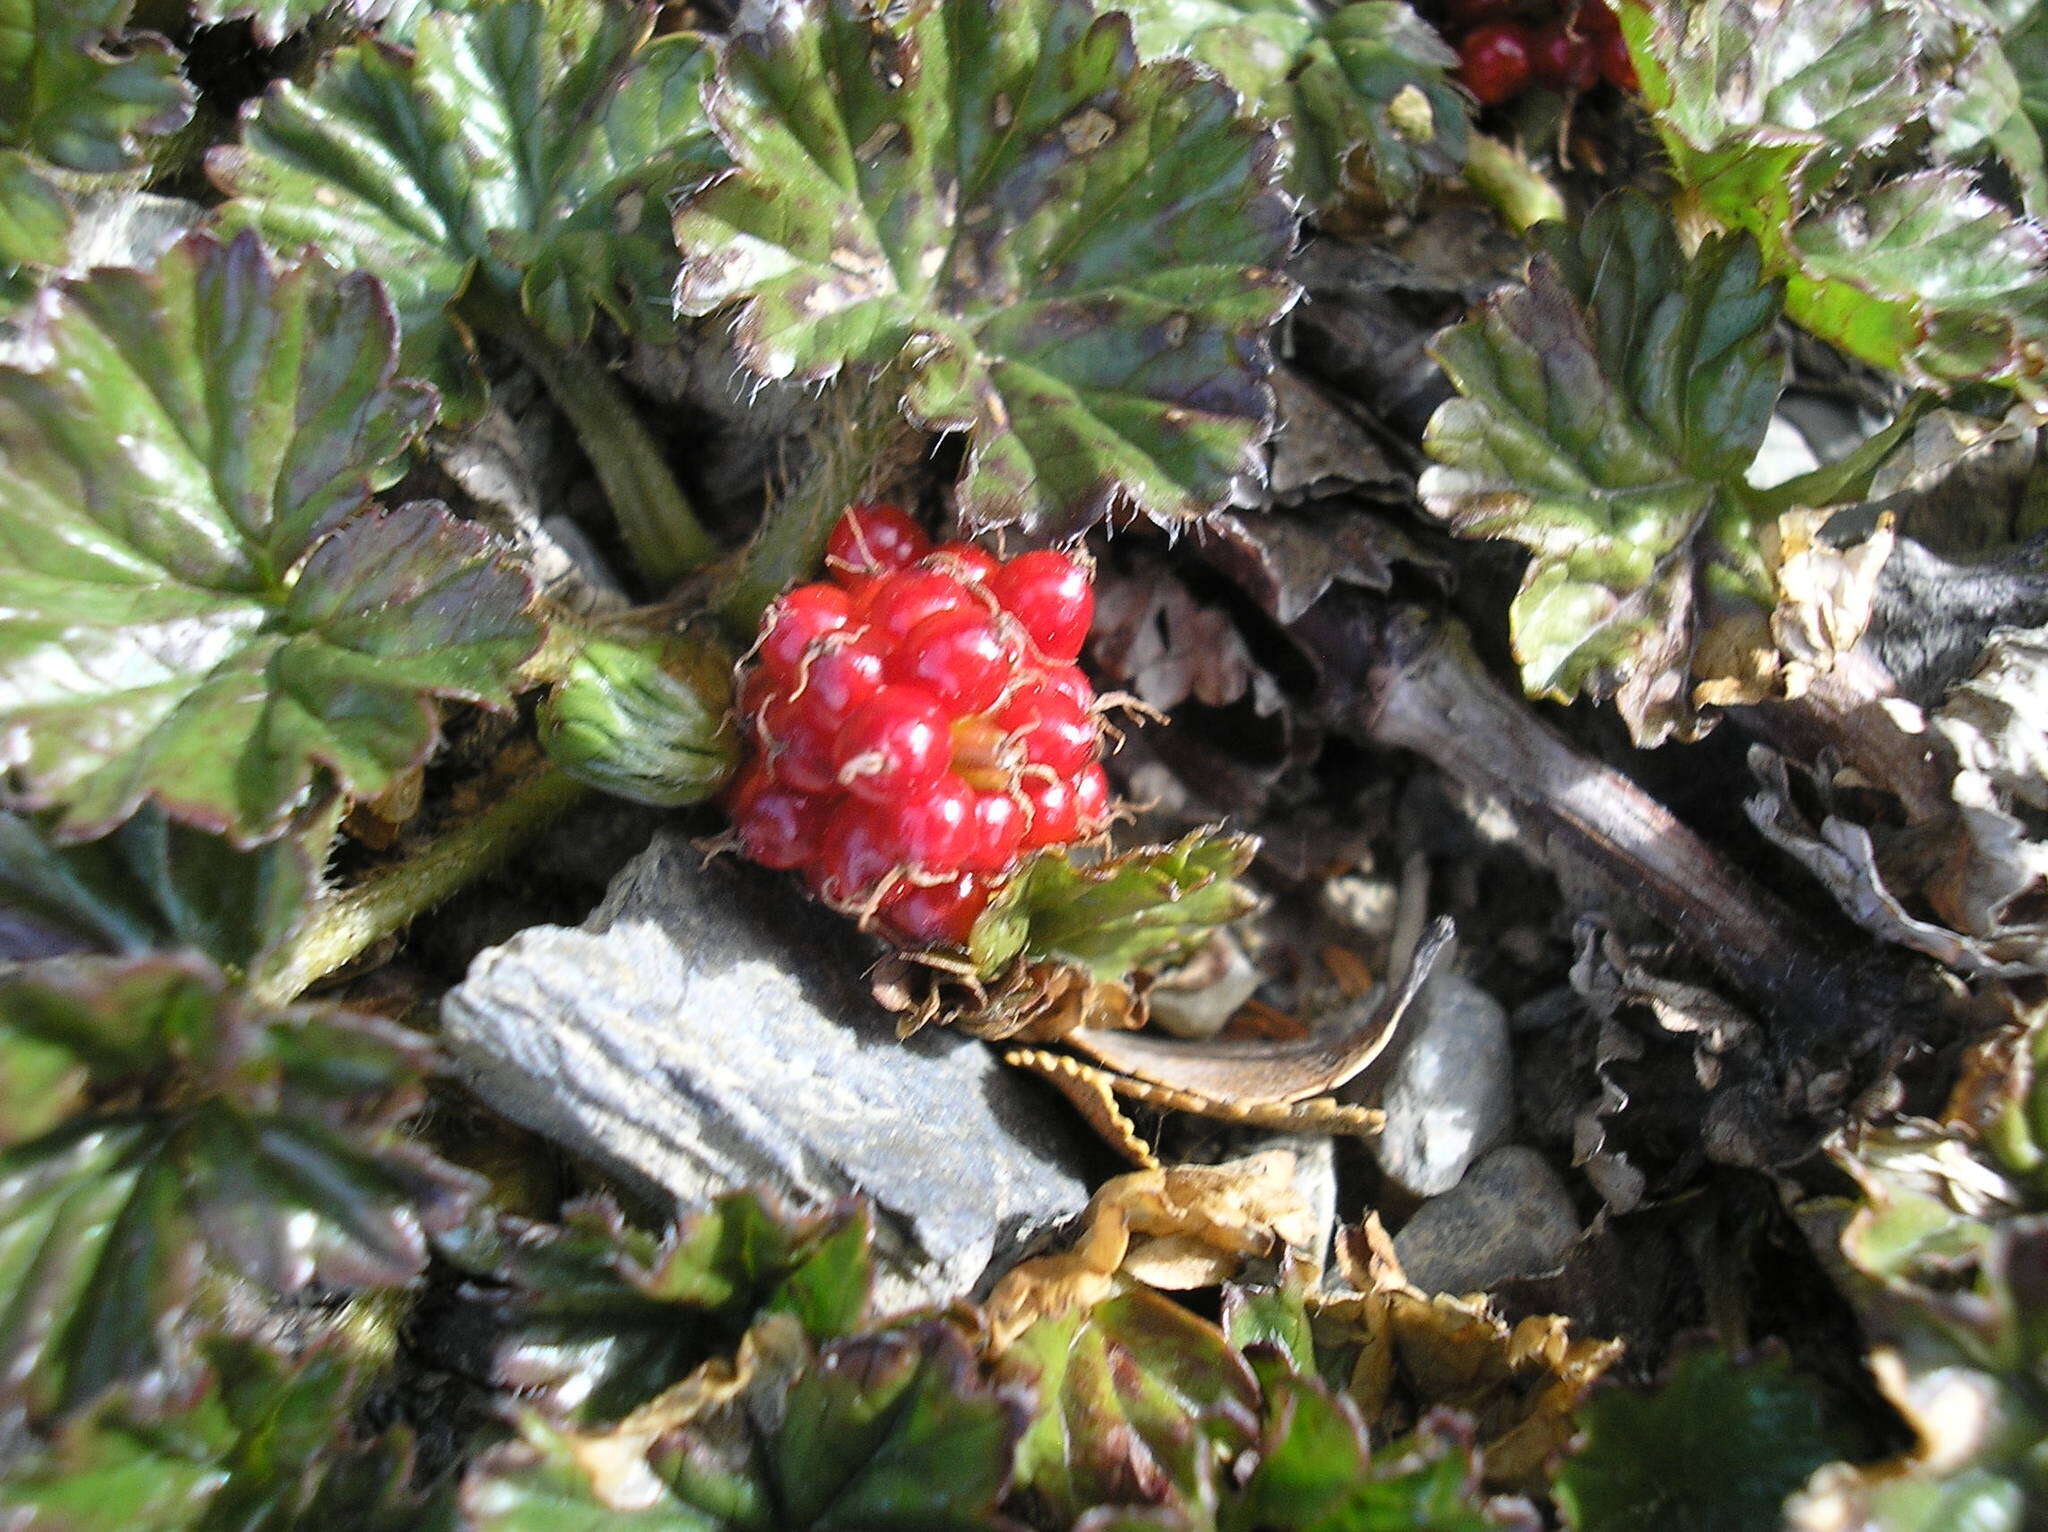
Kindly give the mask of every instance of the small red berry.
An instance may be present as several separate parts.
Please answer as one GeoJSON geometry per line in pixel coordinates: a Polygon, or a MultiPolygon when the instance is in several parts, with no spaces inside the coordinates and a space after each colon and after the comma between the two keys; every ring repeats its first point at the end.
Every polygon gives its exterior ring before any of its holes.
{"type": "Polygon", "coordinates": [[[1108,815],[1110,793],[1107,776],[1099,764],[1090,763],[1079,771],[1073,779],[1073,791],[1075,800],[1077,826],[1084,831],[1097,830],[1105,823],[1108,815]]]}
{"type": "Polygon", "coordinates": [[[1005,563],[989,581],[990,592],[1020,621],[1043,656],[1052,661],[1071,662],[1077,658],[1092,623],[1094,600],[1089,570],[1069,556],[1049,549],[1026,553],[1005,563]]]}
{"type": "Polygon", "coordinates": [[[976,792],[955,773],[946,772],[917,792],[873,809],[877,830],[900,863],[928,874],[949,874],[963,871],[977,844],[976,792]]]}
{"type": "Polygon", "coordinates": [[[861,619],[884,644],[899,644],[911,630],[928,617],[945,612],[968,611],[981,615],[987,611],[983,601],[961,579],[934,569],[912,569],[875,581],[861,612],[861,619]]]}
{"type": "Polygon", "coordinates": [[[935,698],[918,687],[885,684],[844,722],[831,746],[837,785],[854,796],[882,805],[925,788],[947,771],[952,752],[949,718],[935,698]]]}
{"type": "Polygon", "coordinates": [[[884,683],[885,653],[866,633],[848,634],[842,630],[816,645],[791,682],[789,696],[807,719],[823,730],[836,730],[851,714],[881,690],[884,683]]]}
{"type": "Polygon", "coordinates": [[[1020,746],[1025,760],[1068,775],[1093,760],[1098,746],[1097,722],[1087,707],[1043,680],[1022,686],[995,714],[997,725],[1020,746]]]}
{"type": "Polygon", "coordinates": [[[899,863],[875,808],[857,799],[842,799],[831,813],[805,873],[813,892],[826,902],[843,907],[857,907],[865,903],[899,863]]]}
{"type": "Polygon", "coordinates": [[[884,925],[907,945],[925,946],[941,943],[966,948],[975,924],[990,899],[989,885],[970,874],[957,880],[932,886],[903,884],[886,896],[879,912],[884,925]]]}
{"type": "Polygon", "coordinates": [[[1579,33],[1569,23],[1559,20],[1546,25],[1535,34],[1530,50],[1532,74],[1541,85],[1565,94],[1575,95],[1591,89],[1600,79],[1599,64],[1592,39],[1579,33]]]}
{"type": "Polygon", "coordinates": [[[969,872],[995,874],[1008,871],[1017,859],[1026,827],[1026,812],[1007,791],[987,791],[978,794],[975,801],[975,843],[962,864],[969,872]]]}
{"type": "Polygon", "coordinates": [[[1045,774],[1031,774],[1020,777],[1019,790],[1025,801],[1027,824],[1020,845],[1021,852],[1074,840],[1079,830],[1079,805],[1072,783],[1068,778],[1045,774]]]}
{"type": "Polygon", "coordinates": [[[1069,697],[1084,708],[1092,708],[1095,700],[1093,685],[1078,667],[1071,665],[1050,665],[1043,668],[1040,674],[1040,683],[1069,697]]]}
{"type": "Polygon", "coordinates": [[[961,541],[950,541],[937,546],[923,562],[926,567],[940,570],[966,582],[983,584],[1002,566],[994,555],[973,544],[961,541]]]}
{"type": "Polygon", "coordinates": [[[731,810],[744,854],[756,863],[779,871],[800,867],[817,851],[829,814],[830,804],[821,797],[797,792],[775,781],[766,769],[757,762],[744,773],[731,797],[731,810]]]}
{"type": "Polygon", "coordinates": [[[1617,30],[1603,34],[1598,38],[1595,52],[1596,66],[1601,77],[1624,92],[1634,92],[1639,86],[1638,74],[1623,34],[1617,30]]]}
{"type": "Polygon", "coordinates": [[[1483,106],[1497,106],[1520,94],[1530,82],[1532,66],[1527,28],[1508,20],[1481,26],[1468,33],[1459,46],[1459,78],[1483,106]]]}
{"type": "Polygon", "coordinates": [[[923,686],[954,716],[981,711],[994,704],[1016,673],[1016,652],[981,611],[958,610],[935,613],[912,628],[889,658],[889,678],[896,683],[923,686]]]}
{"type": "Polygon", "coordinates": [[[829,536],[826,552],[827,567],[838,577],[869,576],[906,568],[925,556],[931,549],[930,539],[918,524],[897,506],[883,503],[854,505],[845,512],[829,536]]]}
{"type": "Polygon", "coordinates": [[[829,793],[835,786],[834,731],[812,720],[798,703],[783,693],[772,697],[762,710],[760,734],[773,775],[785,785],[805,793],[829,793]]]}
{"type": "Polygon", "coordinates": [[[854,615],[854,605],[847,593],[832,585],[820,583],[799,586],[787,592],[769,609],[759,650],[760,665],[780,677],[792,676],[816,639],[846,627],[854,615]]]}

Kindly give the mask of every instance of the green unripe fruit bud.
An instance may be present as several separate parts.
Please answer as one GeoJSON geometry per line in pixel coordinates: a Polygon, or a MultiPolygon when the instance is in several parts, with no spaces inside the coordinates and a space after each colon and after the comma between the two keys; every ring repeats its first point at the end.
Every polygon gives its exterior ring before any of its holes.
{"type": "Polygon", "coordinates": [[[718,644],[694,634],[593,638],[583,646],[539,710],[540,739],[551,758],[572,777],[613,795],[653,806],[670,807],[703,801],[724,786],[737,764],[740,740],[731,718],[732,658],[718,644]]]}

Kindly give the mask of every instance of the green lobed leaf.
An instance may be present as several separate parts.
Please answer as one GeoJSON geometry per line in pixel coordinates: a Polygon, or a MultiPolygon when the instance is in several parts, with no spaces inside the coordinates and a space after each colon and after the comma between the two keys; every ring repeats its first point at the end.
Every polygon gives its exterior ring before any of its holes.
{"type": "Polygon", "coordinates": [[[320,20],[333,17],[364,26],[371,25],[393,9],[398,0],[191,0],[192,13],[201,23],[214,24],[241,19],[249,20],[258,43],[272,45],[320,20]]]}
{"type": "Polygon", "coordinates": [[[615,1421],[677,1383],[708,1358],[728,1350],[765,1313],[790,1313],[812,1339],[822,1341],[848,1334],[866,1317],[871,1279],[871,1220],[864,1205],[793,1218],[753,1192],[729,1193],[659,1236],[627,1225],[609,1204],[582,1204],[568,1210],[559,1229],[507,1219],[498,1230],[464,1236],[450,1251],[455,1261],[507,1286],[492,1300],[502,1326],[493,1381],[583,1425],[615,1421]]]}
{"type": "Polygon", "coordinates": [[[54,831],[66,839],[105,833],[151,801],[176,818],[250,843],[276,836],[331,783],[355,797],[374,797],[427,754],[436,739],[436,696],[502,707],[537,637],[526,578],[498,556],[484,533],[425,503],[367,515],[372,488],[393,478],[433,408],[430,390],[394,379],[393,321],[380,287],[364,274],[338,278],[315,259],[274,267],[252,234],[224,246],[200,235],[173,247],[153,273],[105,268],[49,292],[36,313],[34,366],[0,372],[0,752],[15,764],[30,802],[60,805],[54,831]]]}
{"type": "Polygon", "coordinates": [[[400,1129],[432,1057],[425,1042],[383,1022],[319,1007],[253,1012],[209,963],[189,957],[51,959],[0,976],[0,1039],[26,1039],[65,1059],[90,1103],[54,1125],[13,1123],[0,1151],[0,1394],[41,1417],[72,1413],[119,1383],[150,1399],[174,1383],[183,1365],[181,1321],[214,1305],[222,1282],[247,1282],[280,1296],[306,1288],[388,1287],[408,1281],[425,1263],[427,1234],[451,1227],[474,1192],[471,1181],[406,1140],[400,1129]]]}
{"type": "Polygon", "coordinates": [[[413,1498],[399,1475],[410,1463],[403,1435],[362,1443],[351,1429],[351,1416],[363,1399],[366,1369],[333,1344],[287,1360],[247,1341],[215,1337],[203,1345],[208,1371],[198,1395],[162,1417],[140,1416],[118,1398],[63,1426],[51,1442],[0,1480],[0,1506],[17,1532],[287,1532],[297,1529],[356,1532],[446,1527],[446,1518],[413,1498]]]}
{"type": "Polygon", "coordinates": [[[0,902],[60,928],[102,952],[132,955],[182,946],[201,951],[225,966],[247,972],[280,947],[305,916],[314,878],[305,846],[288,838],[251,851],[239,851],[222,839],[177,824],[147,806],[118,829],[100,840],[70,845],[57,841],[36,818],[0,813],[0,902]]]}
{"type": "Polygon", "coordinates": [[[1276,123],[1290,149],[1289,186],[1312,204],[1327,206],[1370,189],[1396,204],[1411,204],[1427,178],[1453,175],[1463,163],[1469,130],[1468,99],[1450,80],[1457,54],[1401,0],[1355,0],[1327,12],[1306,0],[1125,0],[1141,57],[1187,56],[1217,71],[1253,108],[1276,123]]]}
{"type": "Polygon", "coordinates": [[[1575,234],[1552,226],[1524,284],[1495,297],[1472,319],[1438,335],[1432,349],[1460,393],[1431,418],[1424,444],[1436,462],[1419,484],[1424,504],[1462,536],[1512,538],[1532,553],[1510,620],[1524,685],[1533,696],[1615,695],[1639,745],[1655,745],[1689,716],[1691,659],[1701,607],[1714,584],[1750,593],[1768,607],[1772,582],[1757,549],[1742,473],[1754,458],[1778,395],[1781,366],[1770,335],[1781,305],[1778,286],[1764,279],[1757,244],[1745,235],[1712,237],[1687,258],[1668,215],[1644,197],[1628,193],[1602,203],[1575,234]]]}
{"type": "Polygon", "coordinates": [[[806,0],[724,46],[710,103],[717,131],[736,167],[683,202],[674,226],[685,261],[676,301],[690,315],[736,306],[741,356],[764,376],[824,379],[845,370],[901,368],[904,410],[921,427],[969,434],[958,502],[970,525],[1074,534],[1120,500],[1171,523],[1208,513],[1252,463],[1272,415],[1264,336],[1293,294],[1278,271],[1293,241],[1294,211],[1277,184],[1277,146],[1270,132],[1238,116],[1230,89],[1175,62],[1140,66],[1123,16],[1095,14],[1084,0],[1007,0],[995,5],[918,5],[886,18],[841,0],[806,0]]]}
{"type": "Polygon", "coordinates": [[[1258,901],[1237,879],[1254,858],[1256,842],[1246,837],[1196,832],[1170,846],[1143,848],[1089,862],[1076,861],[1070,849],[1037,853],[996,896],[971,933],[970,951],[979,972],[991,977],[1017,959],[1050,960],[1083,969],[1099,981],[1114,982],[1141,968],[1165,966],[1199,946],[1215,929],[1250,911],[1258,901]]]}
{"type": "Polygon", "coordinates": [[[1139,1289],[1096,1305],[1038,1319],[999,1358],[995,1378],[1031,1388],[1036,1408],[1017,1450],[1016,1487],[1035,1510],[1063,1525],[1093,1507],[1119,1503],[1191,1508],[1205,1503],[1215,1460],[1228,1460],[1251,1445],[1257,1429],[1258,1390],[1252,1374],[1215,1327],[1154,1291],[1139,1289]]]}
{"type": "Polygon", "coordinates": [[[700,41],[682,34],[650,40],[653,5],[599,0],[505,0],[474,9],[436,2],[410,30],[410,50],[366,40],[337,53],[309,88],[283,81],[250,111],[241,144],[213,151],[209,173],[235,200],[224,212],[228,226],[255,226],[279,249],[314,244],[345,265],[375,271],[389,286],[403,325],[405,366],[433,379],[457,399],[473,390],[465,343],[447,310],[472,283],[520,307],[559,346],[580,342],[602,310],[635,335],[666,334],[677,256],[667,220],[667,200],[716,164],[700,98],[706,63],[700,41]]]}
{"type": "Polygon", "coordinates": [[[732,658],[722,647],[697,634],[671,634],[630,641],[601,636],[583,644],[539,711],[540,741],[551,757],[576,779],[628,800],[667,808],[705,800],[725,784],[738,762],[739,738],[731,717],[732,658]]]}
{"type": "Polygon", "coordinates": [[[2016,114],[2021,87],[1997,48],[1994,19],[1984,7],[1831,1],[1793,7],[1752,0],[1625,0],[1622,22],[1643,83],[1643,99],[1666,145],[1685,203],[1724,228],[1748,230],[1758,239],[1767,269],[1788,278],[1787,311],[1800,325],[1864,361],[1901,372],[1916,384],[1950,385],[1988,380],[2032,390],[2048,362],[2048,232],[1977,191],[1971,174],[1942,162],[1990,146],[2004,155],[2035,205],[2042,202],[2039,135],[2016,114]],[[1896,140],[1903,124],[1932,122],[1918,174],[1896,140]],[[1881,163],[1888,179],[1866,186],[1881,163]]]}
{"type": "Polygon", "coordinates": [[[522,1442],[479,1463],[464,1486],[464,1507],[476,1532],[550,1532],[619,1527],[663,1532],[1018,1532],[997,1510],[1022,1422],[1016,1403],[978,1383],[968,1347],[947,1324],[929,1321],[826,1345],[793,1373],[761,1368],[740,1395],[655,1440],[575,1437],[530,1416],[521,1423],[522,1442]],[[646,1475],[620,1460],[623,1452],[646,1453],[646,1475]]]}
{"type": "Polygon", "coordinates": [[[34,294],[38,269],[61,265],[67,251],[75,220],[71,204],[61,191],[27,156],[15,151],[0,149],[0,306],[18,302],[34,294]]]}
{"type": "Polygon", "coordinates": [[[162,37],[125,32],[133,0],[0,0],[0,147],[20,150],[62,169],[95,175],[130,170],[140,161],[140,136],[167,133],[181,126],[191,115],[194,94],[179,73],[179,57],[162,37]]]}
{"type": "Polygon", "coordinates": [[[1704,1532],[1744,1532],[1779,1524],[1781,1503],[1818,1467],[1836,1455],[1828,1436],[1816,1391],[1780,1358],[1743,1363],[1718,1350],[1699,1349],[1680,1358],[1661,1385],[1648,1389],[1611,1389],[1597,1394],[1580,1408],[1585,1444],[1561,1466],[1553,1491],[1569,1525],[1581,1532],[1659,1532],[1678,1524],[1704,1532]]]}

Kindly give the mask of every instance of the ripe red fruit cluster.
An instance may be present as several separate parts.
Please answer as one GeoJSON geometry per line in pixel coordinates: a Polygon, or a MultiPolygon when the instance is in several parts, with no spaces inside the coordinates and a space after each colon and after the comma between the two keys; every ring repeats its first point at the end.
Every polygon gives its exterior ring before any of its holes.
{"type": "Polygon", "coordinates": [[[1483,106],[1501,105],[1536,84],[1572,97],[1592,89],[1603,80],[1627,92],[1637,88],[1636,73],[1616,16],[1604,0],[1566,0],[1565,9],[1541,19],[1528,15],[1528,0],[1447,0],[1452,27],[1464,29],[1457,40],[1461,80],[1483,106]]]}
{"type": "Polygon", "coordinates": [[[842,516],[827,545],[831,581],[797,586],[768,609],[737,694],[750,754],[729,802],[744,854],[771,868],[802,870],[814,894],[840,911],[874,917],[886,933],[906,945],[963,944],[991,894],[1030,852],[1096,832],[1107,818],[1108,784],[1098,760],[1101,735],[1092,686],[1075,664],[1094,613],[1091,573],[1063,552],[1035,551],[1004,561],[967,542],[933,545],[917,523],[893,505],[855,505],[842,516]]]}

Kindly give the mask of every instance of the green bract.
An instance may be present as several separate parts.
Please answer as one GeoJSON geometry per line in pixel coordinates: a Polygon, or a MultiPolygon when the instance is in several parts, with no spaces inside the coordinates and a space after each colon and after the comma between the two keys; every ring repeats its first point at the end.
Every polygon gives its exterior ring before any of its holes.
{"type": "Polygon", "coordinates": [[[472,11],[439,4],[418,22],[409,52],[367,40],[338,53],[309,88],[281,83],[250,114],[242,144],[215,151],[209,170],[235,200],[228,221],[255,225],[281,250],[312,242],[341,264],[376,272],[389,286],[403,323],[406,366],[457,393],[471,389],[464,344],[446,309],[472,284],[518,308],[558,346],[582,341],[600,309],[634,333],[665,333],[676,260],[665,200],[713,164],[700,102],[702,45],[683,35],[649,41],[652,5],[585,0],[504,0],[472,11]]]}
{"type": "Polygon", "coordinates": [[[132,169],[140,159],[138,136],[168,132],[182,124],[192,112],[192,92],[179,75],[177,55],[161,37],[123,33],[133,0],[0,0],[0,148],[14,148],[67,171],[102,174],[132,169]],[[107,46],[118,37],[118,52],[107,46]]]}
{"type": "Polygon", "coordinates": [[[574,778],[620,797],[657,806],[674,806],[702,801],[723,786],[737,763],[740,737],[731,719],[731,656],[698,636],[670,635],[630,641],[598,637],[583,645],[539,712],[540,739],[550,755],[574,778]]]}
{"type": "Polygon", "coordinates": [[[1780,364],[1769,334],[1781,308],[1778,286],[1765,280],[1756,243],[1743,235],[1713,237],[1688,259],[1667,217],[1645,198],[1611,198],[1573,234],[1552,225],[1525,283],[1490,301],[1477,317],[1439,335],[1433,349],[1462,396],[1443,405],[1430,422],[1424,444],[1438,463],[1420,481],[1423,503],[1464,536],[1513,538],[1533,554],[1512,612],[1513,641],[1528,691],[1555,697],[1615,694],[1640,743],[1654,744],[1687,716],[1696,616],[1710,585],[1723,582],[1769,603],[1770,578],[1756,549],[1742,475],[1756,454],[1780,389],[1780,364]]]}
{"type": "Polygon", "coordinates": [[[743,357],[763,375],[812,379],[901,365],[903,408],[917,425],[971,435],[957,495],[970,523],[1068,533],[1088,525],[1120,497],[1162,521],[1200,516],[1222,500],[1266,431],[1270,410],[1264,333],[1291,299],[1279,272],[1295,229],[1272,134],[1237,116],[1232,92],[1181,63],[1139,66],[1126,19],[1072,0],[914,6],[883,20],[852,4],[814,1],[776,11],[763,33],[736,35],[723,50],[710,110],[736,168],[685,202],[674,224],[685,261],[677,302],[692,315],[740,304],[736,332],[743,357]]]}
{"type": "Polygon", "coordinates": [[[974,928],[970,949],[978,971],[992,978],[1018,958],[1069,965],[1105,982],[1120,980],[1137,969],[1163,967],[1191,952],[1219,928],[1254,908],[1258,899],[1236,879],[1250,864],[1258,844],[1250,838],[1197,832],[1170,846],[1139,849],[1090,864],[1076,863],[1064,849],[1040,852],[998,893],[974,928]]]}
{"type": "Polygon", "coordinates": [[[1724,227],[1749,230],[1759,242],[1768,269],[1788,277],[1787,312],[1804,327],[1855,356],[1928,385],[1994,380],[2028,388],[2048,364],[2048,233],[1982,195],[1963,171],[1930,171],[1870,187],[1880,161],[1888,174],[1913,165],[1898,141],[1904,125],[1929,118],[1945,128],[1931,143],[1936,155],[2002,144],[2023,184],[2039,175],[2039,142],[2016,143],[1997,121],[2001,96],[1985,67],[1989,17],[1969,26],[1932,6],[1852,0],[1781,6],[1756,0],[1623,0],[1623,22],[1648,108],[1670,155],[1685,205],[1724,227]]]}
{"type": "Polygon", "coordinates": [[[37,1415],[68,1413],[121,1383],[151,1398],[173,1382],[182,1364],[180,1322],[218,1306],[226,1282],[250,1282],[270,1292],[402,1284],[425,1264],[427,1232],[451,1225],[474,1190],[468,1179],[402,1139],[397,1126],[413,1107],[429,1055],[421,1040],[382,1022],[320,1008],[255,1012],[200,958],[56,959],[0,978],[0,1223],[0,1347],[6,1396],[37,1415]],[[16,1110],[30,1088],[32,1115],[16,1110]]]}
{"type": "Polygon", "coordinates": [[[1452,175],[1463,162],[1469,128],[1467,97],[1448,79],[1457,55],[1409,6],[1396,0],[1358,0],[1327,11],[1308,0],[1132,0],[1121,7],[1131,14],[1138,49],[1147,59],[1181,53],[1214,69],[1260,113],[1273,119],[1290,145],[1289,184],[1312,204],[1326,205],[1370,188],[1396,203],[1412,202],[1427,177],[1452,175]]]}
{"type": "Polygon", "coordinates": [[[62,805],[56,827],[66,838],[101,833],[153,800],[177,818],[250,842],[277,835],[329,780],[354,796],[373,797],[434,744],[436,695],[501,705],[536,638],[524,576],[498,561],[485,535],[427,504],[369,513],[371,488],[392,478],[433,407],[430,390],[394,380],[394,324],[379,285],[363,274],[339,279],[316,260],[274,268],[252,235],[225,247],[198,236],[171,250],[153,273],[107,268],[52,292],[36,315],[34,366],[0,370],[0,743],[34,800],[62,805]]]}

